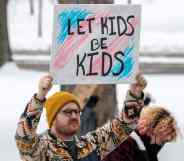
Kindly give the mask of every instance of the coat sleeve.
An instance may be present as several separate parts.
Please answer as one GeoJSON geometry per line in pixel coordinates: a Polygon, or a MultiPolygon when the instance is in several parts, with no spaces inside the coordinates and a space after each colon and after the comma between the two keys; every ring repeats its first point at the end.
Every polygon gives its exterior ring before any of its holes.
{"type": "Polygon", "coordinates": [[[103,160],[104,161],[130,161],[134,160],[134,158],[138,157],[134,154],[136,154],[136,149],[138,148],[136,143],[131,137],[127,137],[129,138],[127,139],[122,143],[114,150],[106,156],[103,160]]]}
{"type": "Polygon", "coordinates": [[[103,126],[92,132],[90,132],[84,136],[87,140],[93,144],[94,148],[97,148],[98,152],[99,151],[101,159],[102,159],[108,154],[112,151],[124,141],[128,138],[129,134],[133,131],[133,127],[132,129],[131,126],[120,119],[118,118],[116,118],[111,121],[103,126]]]}
{"type": "Polygon", "coordinates": [[[147,151],[150,157],[151,155],[152,159],[153,160],[158,161],[158,157],[157,156],[160,151],[164,145],[165,144],[160,145],[156,144],[151,144],[150,142],[150,138],[148,136],[142,135],[141,135],[137,132],[141,138],[144,143],[144,144],[146,147],[147,151]]]}
{"type": "Polygon", "coordinates": [[[29,161],[36,161],[45,160],[42,158],[44,150],[43,144],[40,139],[36,132],[37,128],[40,118],[42,111],[43,111],[42,104],[41,102],[37,100],[33,97],[26,107],[18,122],[18,125],[16,131],[15,138],[16,144],[20,154],[22,160],[29,161]]]}

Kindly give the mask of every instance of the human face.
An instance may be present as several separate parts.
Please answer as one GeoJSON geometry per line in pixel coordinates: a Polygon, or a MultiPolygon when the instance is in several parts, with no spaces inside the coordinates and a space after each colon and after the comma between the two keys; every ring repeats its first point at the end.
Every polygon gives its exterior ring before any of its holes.
{"type": "Polygon", "coordinates": [[[136,83],[132,84],[131,83],[130,89],[131,87],[131,90],[133,93],[134,94],[137,96],[139,96],[144,89],[144,87],[136,83]]]}
{"type": "Polygon", "coordinates": [[[148,117],[140,117],[140,119],[138,121],[138,130],[140,134],[145,135],[145,134],[149,135],[149,133],[150,127],[149,129],[150,122],[150,118],[148,117]]]}
{"type": "Polygon", "coordinates": [[[143,86],[139,84],[135,84],[135,87],[138,94],[139,94],[144,90],[144,86],[143,86]]]}
{"type": "Polygon", "coordinates": [[[54,126],[57,133],[65,135],[73,135],[79,130],[80,126],[80,110],[78,106],[74,103],[72,102],[67,104],[57,113],[54,123],[53,121],[53,126],[54,126]]]}
{"type": "Polygon", "coordinates": [[[152,119],[149,114],[148,111],[150,109],[144,108],[143,108],[141,112],[140,117],[138,123],[138,130],[140,134],[145,135],[145,134],[150,135],[148,134],[152,131],[150,131],[150,127],[151,119],[152,119]]]}

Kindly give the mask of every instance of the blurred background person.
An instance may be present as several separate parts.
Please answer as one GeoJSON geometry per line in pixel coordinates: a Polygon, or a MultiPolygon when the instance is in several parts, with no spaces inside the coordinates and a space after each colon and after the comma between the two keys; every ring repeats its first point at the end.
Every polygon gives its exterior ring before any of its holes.
{"type": "Polygon", "coordinates": [[[95,107],[99,100],[99,97],[95,95],[91,95],[93,96],[90,96],[88,100],[87,99],[87,103],[84,106],[81,116],[81,122],[80,135],[83,135],[90,131],[95,130],[97,126],[96,114],[94,110],[95,107]]]}
{"type": "MultiPolygon", "coordinates": [[[[158,153],[165,143],[170,142],[176,140],[177,135],[178,131],[177,127],[176,120],[171,114],[165,107],[155,106],[151,107],[145,108],[144,107],[140,114],[140,118],[138,122],[138,127],[136,131],[137,132],[132,132],[129,138],[122,143],[103,160],[104,161],[158,161],[158,153]]],[[[131,118],[126,115],[126,113],[124,113],[124,118],[125,118],[131,122],[134,123],[136,118],[131,118]]]]}

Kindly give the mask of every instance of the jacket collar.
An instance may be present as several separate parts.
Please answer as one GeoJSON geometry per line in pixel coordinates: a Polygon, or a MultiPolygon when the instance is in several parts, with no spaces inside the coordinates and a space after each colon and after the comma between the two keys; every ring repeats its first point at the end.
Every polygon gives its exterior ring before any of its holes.
{"type": "MultiPolygon", "coordinates": [[[[51,134],[50,128],[47,132],[49,137],[49,140],[55,144],[59,145],[60,147],[67,148],[67,146],[64,141],[59,138],[52,133],[51,134]]],[[[77,135],[74,135],[73,139],[75,140],[75,143],[78,148],[83,148],[87,145],[87,141],[86,140],[81,138],[82,137],[78,137],[77,135]]]]}

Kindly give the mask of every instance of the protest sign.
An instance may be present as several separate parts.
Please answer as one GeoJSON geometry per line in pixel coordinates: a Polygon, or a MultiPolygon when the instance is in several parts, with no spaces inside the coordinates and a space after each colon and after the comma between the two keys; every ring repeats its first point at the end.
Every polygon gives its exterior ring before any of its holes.
{"type": "Polygon", "coordinates": [[[50,71],[54,78],[55,83],[64,84],[109,84],[126,83],[132,81],[138,69],[138,57],[140,26],[140,5],[107,5],[85,4],[81,5],[77,4],[62,4],[60,5],[56,5],[54,11],[54,25],[50,71]]]}

